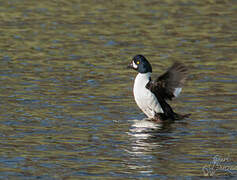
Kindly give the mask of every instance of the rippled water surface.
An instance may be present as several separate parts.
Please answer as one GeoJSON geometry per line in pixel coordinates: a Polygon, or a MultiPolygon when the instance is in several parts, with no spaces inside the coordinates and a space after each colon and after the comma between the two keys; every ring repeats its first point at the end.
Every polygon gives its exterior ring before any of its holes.
{"type": "Polygon", "coordinates": [[[237,48],[237,25],[236,16],[237,4],[235,0],[212,0],[196,1],[192,0],[130,1],[121,0],[115,1],[92,0],[88,1],[72,0],[45,1],[17,0],[0,1],[0,59],[0,179],[140,179],[201,178],[207,175],[223,178],[237,179],[237,48]],[[144,54],[150,61],[153,66],[154,76],[162,73],[175,61],[181,61],[190,68],[190,76],[180,97],[171,103],[176,112],[192,114],[190,118],[169,125],[159,126],[144,119],[144,115],[135,104],[132,93],[133,82],[136,72],[125,68],[135,54],[144,54]]]}

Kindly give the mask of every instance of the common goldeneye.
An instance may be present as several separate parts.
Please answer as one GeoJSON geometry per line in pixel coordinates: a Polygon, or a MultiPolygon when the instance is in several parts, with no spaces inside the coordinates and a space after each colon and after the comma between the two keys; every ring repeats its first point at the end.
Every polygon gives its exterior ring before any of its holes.
{"type": "Polygon", "coordinates": [[[138,73],[135,79],[133,90],[134,97],[136,102],[138,106],[148,117],[150,119],[154,120],[158,122],[162,122],[169,119],[172,120],[182,119],[189,116],[189,114],[183,115],[178,114],[173,111],[171,107],[165,100],[172,100],[172,98],[176,97],[180,94],[183,85],[187,77],[188,71],[186,67],[180,62],[175,62],[165,73],[158,77],[154,80],[151,80],[152,69],[151,65],[146,58],[142,55],[136,55],[132,60],[128,67],[138,71],[138,73]]]}

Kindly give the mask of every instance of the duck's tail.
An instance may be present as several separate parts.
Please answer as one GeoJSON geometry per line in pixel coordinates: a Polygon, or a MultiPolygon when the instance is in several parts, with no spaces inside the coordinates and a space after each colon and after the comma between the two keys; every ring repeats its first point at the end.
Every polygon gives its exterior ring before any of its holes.
{"type": "Polygon", "coordinates": [[[181,120],[185,118],[187,118],[192,114],[183,114],[185,115],[175,113],[174,116],[174,120],[181,120]]]}
{"type": "Polygon", "coordinates": [[[192,114],[183,114],[185,115],[175,113],[174,111],[172,115],[173,116],[167,116],[163,113],[155,113],[157,114],[153,117],[155,118],[152,118],[152,121],[159,123],[166,122],[172,122],[177,120],[181,120],[185,118],[187,118],[192,114]]]}

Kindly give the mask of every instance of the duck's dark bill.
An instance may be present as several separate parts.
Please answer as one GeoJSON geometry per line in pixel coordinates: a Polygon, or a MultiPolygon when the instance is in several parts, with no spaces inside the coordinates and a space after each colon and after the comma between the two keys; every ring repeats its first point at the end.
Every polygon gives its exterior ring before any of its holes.
{"type": "Polygon", "coordinates": [[[134,69],[133,64],[131,63],[126,67],[129,69],[134,69]]]}

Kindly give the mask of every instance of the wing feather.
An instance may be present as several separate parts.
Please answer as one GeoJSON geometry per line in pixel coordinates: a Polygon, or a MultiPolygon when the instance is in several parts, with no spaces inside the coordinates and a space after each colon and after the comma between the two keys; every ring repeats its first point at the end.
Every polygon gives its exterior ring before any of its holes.
{"type": "Polygon", "coordinates": [[[186,67],[186,66],[179,62],[175,62],[165,73],[158,77],[153,81],[150,81],[147,85],[146,87],[152,91],[156,96],[156,97],[159,96],[163,98],[164,100],[169,99],[167,100],[172,100],[172,98],[177,97],[181,91],[188,74],[188,70],[186,67]]]}

